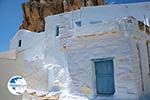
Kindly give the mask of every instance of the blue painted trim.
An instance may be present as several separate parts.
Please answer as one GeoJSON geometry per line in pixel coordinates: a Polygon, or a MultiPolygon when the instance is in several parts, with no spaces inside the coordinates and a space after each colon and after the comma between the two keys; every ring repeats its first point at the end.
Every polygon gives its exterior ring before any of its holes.
{"type": "Polygon", "coordinates": [[[102,61],[113,60],[115,58],[113,57],[108,57],[106,58],[97,58],[91,59],[92,61],[97,62],[102,61]]]}
{"type": "Polygon", "coordinates": [[[150,0],[104,0],[104,1],[106,5],[115,4],[123,4],[132,3],[145,2],[149,2],[150,0]]]}

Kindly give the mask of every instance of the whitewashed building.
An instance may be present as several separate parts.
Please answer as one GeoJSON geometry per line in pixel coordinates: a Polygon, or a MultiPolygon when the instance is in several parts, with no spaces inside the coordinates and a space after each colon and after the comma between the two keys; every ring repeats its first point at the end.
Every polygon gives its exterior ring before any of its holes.
{"type": "Polygon", "coordinates": [[[31,70],[31,75],[25,77],[29,88],[39,91],[43,91],[56,92],[60,95],[60,100],[102,100],[106,99],[111,100],[136,100],[141,98],[141,97],[150,93],[150,69],[149,65],[150,55],[149,47],[150,39],[150,28],[142,23],[143,22],[149,26],[150,10],[150,1],[145,3],[126,4],[118,5],[99,6],[93,7],[86,7],[79,10],[46,17],[45,21],[46,23],[45,28],[45,32],[38,33],[32,32],[25,30],[19,30],[11,41],[10,45],[10,49],[15,49],[19,52],[24,52],[24,66],[27,66],[25,71],[28,75],[31,70]]]}

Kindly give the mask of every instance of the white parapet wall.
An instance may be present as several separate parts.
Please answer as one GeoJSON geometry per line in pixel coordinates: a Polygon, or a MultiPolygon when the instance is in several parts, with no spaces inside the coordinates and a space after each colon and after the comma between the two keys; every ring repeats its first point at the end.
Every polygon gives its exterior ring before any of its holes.
{"type": "MultiPolygon", "coordinates": [[[[93,23],[99,23],[107,21],[110,21],[122,18],[128,16],[132,16],[136,18],[136,19],[144,22],[145,21],[148,19],[150,19],[150,12],[149,14],[150,8],[150,2],[145,2],[141,3],[137,3],[127,4],[111,5],[103,6],[89,7],[85,7],[81,8],[80,13],[81,13],[81,17],[82,25],[85,25],[93,23]]],[[[146,23],[149,24],[150,22],[146,23]]]]}

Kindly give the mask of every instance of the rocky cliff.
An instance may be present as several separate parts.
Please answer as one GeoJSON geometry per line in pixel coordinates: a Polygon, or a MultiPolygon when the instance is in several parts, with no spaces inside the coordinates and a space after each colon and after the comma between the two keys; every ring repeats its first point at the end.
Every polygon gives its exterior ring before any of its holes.
{"type": "Polygon", "coordinates": [[[44,31],[45,21],[44,23],[44,18],[49,15],[52,15],[61,13],[74,10],[79,9],[80,9],[80,7],[88,6],[103,5],[104,3],[104,1],[102,0],[30,0],[27,2],[22,4],[22,8],[24,13],[24,19],[21,26],[20,27],[21,29],[25,29],[36,32],[40,32],[44,31]]]}

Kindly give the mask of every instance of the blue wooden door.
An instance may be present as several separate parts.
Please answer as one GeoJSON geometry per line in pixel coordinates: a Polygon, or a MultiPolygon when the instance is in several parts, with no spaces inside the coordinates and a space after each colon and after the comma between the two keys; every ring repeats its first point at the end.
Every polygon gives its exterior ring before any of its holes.
{"type": "Polygon", "coordinates": [[[95,62],[96,76],[97,89],[97,93],[99,94],[108,95],[114,94],[115,90],[114,83],[114,76],[113,61],[111,60],[104,60],[100,61],[97,61],[95,62]]]}

